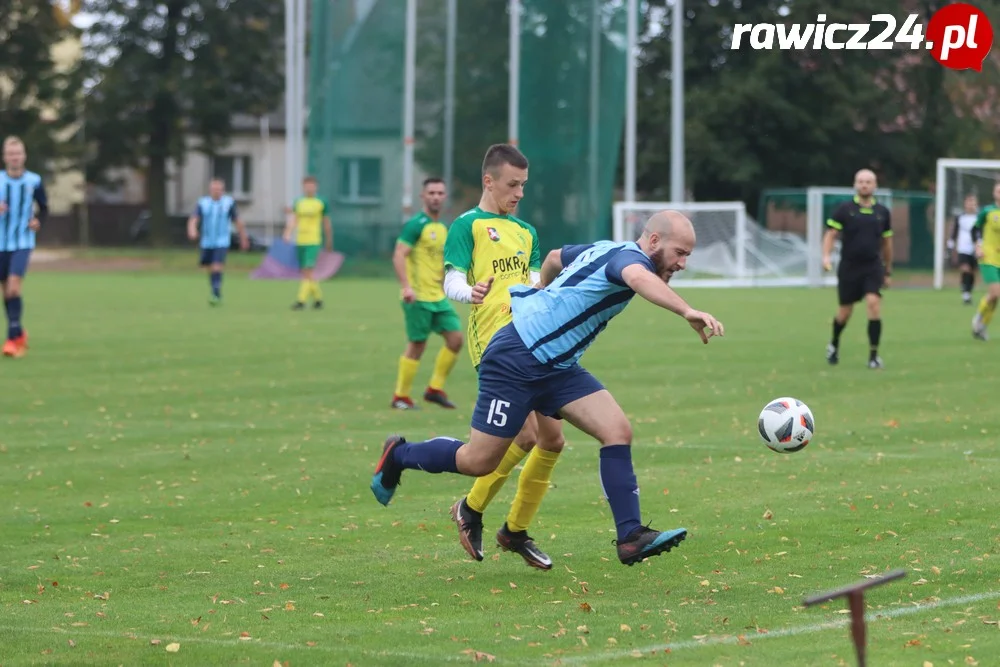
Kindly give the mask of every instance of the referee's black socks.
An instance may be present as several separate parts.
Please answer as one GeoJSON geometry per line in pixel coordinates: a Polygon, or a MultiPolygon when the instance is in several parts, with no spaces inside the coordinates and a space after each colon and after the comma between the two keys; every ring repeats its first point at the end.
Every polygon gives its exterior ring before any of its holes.
{"type": "Polygon", "coordinates": [[[969,293],[973,290],[975,274],[970,271],[962,272],[961,277],[961,291],[964,293],[969,293]]]}
{"type": "Polygon", "coordinates": [[[846,325],[846,323],[839,322],[835,317],[833,321],[833,336],[831,341],[832,347],[839,348],[840,337],[846,325]]]}
{"type": "Polygon", "coordinates": [[[870,356],[873,360],[877,355],[882,329],[882,323],[880,319],[868,320],[868,334],[870,345],[870,356]]]}

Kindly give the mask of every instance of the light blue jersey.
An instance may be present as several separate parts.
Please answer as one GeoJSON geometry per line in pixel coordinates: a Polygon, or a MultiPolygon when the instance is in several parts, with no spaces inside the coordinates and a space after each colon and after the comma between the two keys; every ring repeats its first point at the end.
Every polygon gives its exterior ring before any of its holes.
{"type": "Polygon", "coordinates": [[[43,219],[48,212],[47,198],[40,175],[34,172],[26,171],[16,178],[10,176],[3,170],[0,174],[0,201],[5,205],[5,212],[0,215],[0,253],[21,250],[29,250],[35,247],[35,232],[29,228],[30,221],[36,217],[43,219]],[[39,209],[34,208],[37,202],[39,209]]]}
{"type": "Polygon", "coordinates": [[[227,248],[231,245],[231,223],[237,219],[238,215],[236,204],[232,197],[224,194],[220,199],[216,200],[208,196],[200,198],[193,215],[199,220],[201,226],[200,233],[200,246],[204,249],[227,248]]]}
{"type": "Polygon", "coordinates": [[[623,280],[622,272],[628,265],[639,264],[654,272],[653,262],[634,242],[618,243],[603,241],[586,245],[564,246],[561,252],[563,270],[551,284],[541,290],[519,285],[510,288],[513,326],[536,360],[557,368],[567,368],[576,364],[587,348],[612,318],[624,309],[635,293],[623,280]]]}

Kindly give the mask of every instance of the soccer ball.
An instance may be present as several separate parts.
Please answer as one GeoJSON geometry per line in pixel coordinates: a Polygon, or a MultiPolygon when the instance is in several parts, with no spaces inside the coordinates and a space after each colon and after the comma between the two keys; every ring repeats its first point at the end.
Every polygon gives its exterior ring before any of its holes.
{"type": "Polygon", "coordinates": [[[765,444],[774,451],[781,453],[788,453],[800,451],[808,445],[815,431],[814,418],[810,409],[800,400],[790,397],[781,397],[768,402],[759,415],[758,430],[765,444]]]}

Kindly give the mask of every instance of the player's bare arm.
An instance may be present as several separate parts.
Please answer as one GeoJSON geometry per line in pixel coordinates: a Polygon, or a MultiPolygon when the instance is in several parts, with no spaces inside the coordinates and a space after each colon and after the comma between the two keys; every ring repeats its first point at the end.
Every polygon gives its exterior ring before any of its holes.
{"type": "Polygon", "coordinates": [[[297,219],[294,210],[290,207],[286,209],[286,224],[283,236],[285,242],[290,243],[295,229],[297,225],[297,219]]]}
{"type": "Polygon", "coordinates": [[[884,273],[883,284],[887,288],[891,285],[891,275],[893,256],[892,241],[892,237],[882,237],[882,253],[884,268],[884,273]]]}
{"type": "Polygon", "coordinates": [[[827,229],[824,234],[822,245],[822,263],[824,271],[830,271],[832,268],[832,262],[831,257],[834,245],[838,235],[838,231],[834,229],[827,229]]]}
{"type": "Polygon", "coordinates": [[[397,279],[401,286],[401,297],[405,303],[413,303],[415,300],[415,294],[408,280],[406,268],[406,260],[412,250],[410,246],[405,243],[397,242],[394,251],[392,259],[393,265],[397,279]]]}
{"type": "Polygon", "coordinates": [[[543,288],[551,284],[563,269],[560,249],[549,251],[544,261],[541,270],[539,280],[539,287],[543,288]]]}
{"type": "Polygon", "coordinates": [[[248,235],[245,223],[241,217],[236,217],[235,223],[239,237],[241,250],[246,251],[250,248],[248,235]]]}
{"type": "Polygon", "coordinates": [[[199,220],[197,216],[190,216],[187,222],[187,235],[190,241],[197,241],[199,237],[198,225],[199,220]]]}
{"type": "Polygon", "coordinates": [[[627,285],[640,296],[653,304],[670,311],[686,319],[706,344],[711,336],[724,336],[724,328],[722,323],[718,321],[710,314],[693,309],[671,288],[657,276],[646,268],[639,264],[633,264],[622,270],[622,277],[627,285]]]}
{"type": "Polygon", "coordinates": [[[323,218],[324,238],[326,239],[325,244],[325,248],[328,252],[332,252],[333,248],[333,233],[331,220],[329,216],[324,216],[323,218]]]}

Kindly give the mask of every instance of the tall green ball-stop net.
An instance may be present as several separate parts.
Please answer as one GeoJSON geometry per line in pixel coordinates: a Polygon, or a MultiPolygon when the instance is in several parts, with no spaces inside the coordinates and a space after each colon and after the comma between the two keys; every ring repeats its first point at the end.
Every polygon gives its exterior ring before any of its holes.
{"type": "Polygon", "coordinates": [[[573,243],[583,243],[611,237],[611,208],[625,113],[626,47],[626,3],[601,0],[523,0],[521,31],[520,105],[520,147],[530,160],[529,181],[524,199],[517,214],[537,227],[543,250],[573,243]]]}
{"type": "Polygon", "coordinates": [[[349,257],[369,257],[388,253],[400,228],[403,72],[405,37],[405,2],[398,0],[314,0],[311,6],[309,47],[308,173],[317,177],[319,193],[330,203],[336,249],[349,257]]]}
{"type": "MultiPolygon", "coordinates": [[[[624,118],[626,4],[615,0],[522,0],[519,60],[519,146],[530,160],[529,182],[517,215],[538,227],[542,250],[610,236],[611,204],[624,118]]],[[[403,122],[407,0],[313,0],[310,13],[308,148],[308,170],[318,178],[320,194],[330,201],[336,248],[350,257],[387,257],[403,222],[403,122]]],[[[427,175],[444,176],[447,152],[452,160],[451,202],[444,215],[445,222],[478,202],[481,192],[481,162],[488,145],[509,140],[510,20],[507,0],[460,0],[456,1],[453,142],[445,142],[445,100],[448,0],[417,0],[413,207],[419,208],[420,181],[427,175]]]]}

